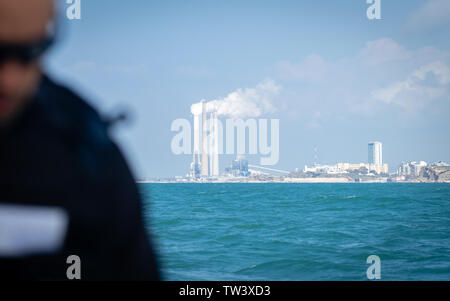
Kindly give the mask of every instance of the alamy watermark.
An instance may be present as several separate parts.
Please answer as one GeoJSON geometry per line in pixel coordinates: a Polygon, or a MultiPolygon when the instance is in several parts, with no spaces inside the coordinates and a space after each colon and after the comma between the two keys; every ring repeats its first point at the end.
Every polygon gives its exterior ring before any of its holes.
{"type": "MultiPolygon", "coordinates": [[[[66,9],[66,15],[69,20],[80,20],[81,18],[81,0],[65,0],[67,5],[69,5],[66,9]]],[[[371,5],[367,8],[366,15],[369,20],[373,20],[375,19],[380,20],[381,18],[381,0],[366,0],[366,3],[371,5]]]]}
{"type": "Polygon", "coordinates": [[[217,154],[238,155],[261,155],[260,162],[261,165],[276,165],[279,160],[280,147],[279,130],[280,124],[278,119],[230,119],[225,119],[225,128],[221,120],[216,119],[211,119],[207,120],[206,131],[199,126],[192,127],[190,121],[186,119],[177,119],[172,122],[170,131],[177,132],[171,141],[171,150],[173,154],[178,155],[184,154],[185,155],[202,154],[205,150],[209,154],[217,151],[217,154]],[[211,124],[214,120],[215,129],[211,131],[211,124]],[[203,142],[205,138],[207,142],[205,149],[203,142]],[[194,133],[194,139],[192,139],[192,133],[194,133]],[[216,146],[212,146],[211,140],[216,146]]]}
{"type": "Polygon", "coordinates": [[[66,17],[70,20],[80,20],[81,18],[81,0],[66,0],[66,2],[68,5],[68,7],[66,9],[66,17]]]}
{"type": "Polygon", "coordinates": [[[379,256],[375,255],[371,255],[366,259],[367,264],[370,264],[366,272],[366,275],[369,280],[377,280],[381,279],[381,260],[379,256]]]}
{"type": "Polygon", "coordinates": [[[79,256],[75,255],[71,255],[67,257],[66,264],[70,264],[66,271],[66,276],[68,280],[80,280],[81,278],[81,260],[79,256]]]}
{"type": "Polygon", "coordinates": [[[366,3],[371,5],[367,8],[366,15],[369,20],[373,20],[375,19],[380,20],[381,18],[381,0],[366,0],[366,3]]]}

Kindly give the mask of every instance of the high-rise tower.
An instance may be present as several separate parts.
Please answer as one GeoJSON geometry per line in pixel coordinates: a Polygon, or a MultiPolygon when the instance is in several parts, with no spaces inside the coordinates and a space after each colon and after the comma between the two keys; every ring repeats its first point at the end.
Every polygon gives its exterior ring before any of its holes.
{"type": "Polygon", "coordinates": [[[382,143],[380,142],[375,142],[369,142],[368,147],[368,163],[371,164],[378,165],[382,165],[382,143]]]}

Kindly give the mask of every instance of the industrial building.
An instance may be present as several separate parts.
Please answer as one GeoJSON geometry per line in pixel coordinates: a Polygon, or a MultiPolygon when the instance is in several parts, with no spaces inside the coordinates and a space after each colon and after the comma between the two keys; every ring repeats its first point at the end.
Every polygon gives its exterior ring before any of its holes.
{"type": "Polygon", "coordinates": [[[190,177],[196,179],[201,177],[205,178],[210,177],[215,177],[219,176],[219,143],[218,118],[216,112],[209,112],[209,121],[207,118],[208,113],[206,107],[206,103],[202,100],[201,107],[201,112],[197,114],[193,114],[194,124],[194,142],[193,161],[191,165],[190,177]]]}
{"type": "Polygon", "coordinates": [[[239,156],[234,160],[233,161],[230,167],[226,168],[225,171],[228,175],[236,177],[246,177],[250,175],[250,173],[248,169],[249,163],[248,165],[248,160],[246,160],[243,156],[239,156]]]}

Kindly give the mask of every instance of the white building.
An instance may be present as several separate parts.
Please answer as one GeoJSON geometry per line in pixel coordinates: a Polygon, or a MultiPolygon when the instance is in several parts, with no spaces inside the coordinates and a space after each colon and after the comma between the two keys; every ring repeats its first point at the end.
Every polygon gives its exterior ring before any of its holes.
{"type": "Polygon", "coordinates": [[[303,172],[335,174],[354,172],[364,172],[365,169],[367,173],[388,174],[388,164],[383,164],[382,155],[382,142],[370,142],[368,145],[369,163],[338,163],[334,165],[320,165],[316,164],[312,167],[305,166],[303,172]]]}
{"type": "Polygon", "coordinates": [[[412,162],[401,163],[401,164],[398,169],[397,174],[400,176],[411,176],[418,177],[420,174],[421,169],[427,166],[427,163],[424,161],[416,162],[414,161],[410,161],[412,162]]]}
{"type": "Polygon", "coordinates": [[[321,173],[332,174],[339,173],[339,170],[338,170],[336,165],[325,165],[315,164],[314,166],[310,167],[309,168],[306,164],[303,170],[303,172],[307,173],[308,172],[317,173],[321,173]]]}
{"type": "Polygon", "coordinates": [[[378,165],[374,164],[360,163],[355,164],[351,163],[338,163],[334,165],[315,165],[312,167],[304,166],[303,172],[321,173],[332,174],[337,174],[353,172],[358,171],[365,169],[369,172],[374,172],[378,174],[388,174],[388,165],[386,164],[378,165]]]}
{"type": "Polygon", "coordinates": [[[388,165],[386,164],[371,164],[361,163],[357,164],[347,163],[338,163],[336,166],[339,171],[347,172],[351,171],[355,171],[363,169],[367,169],[368,172],[374,172],[378,174],[387,174],[388,172],[388,165]]]}
{"type": "Polygon", "coordinates": [[[368,162],[369,164],[378,165],[383,165],[382,154],[382,143],[380,142],[375,142],[377,141],[373,142],[369,142],[368,147],[368,162]]]}
{"type": "Polygon", "coordinates": [[[442,167],[446,167],[450,166],[450,164],[447,163],[442,161],[438,161],[440,162],[436,162],[430,165],[442,167]]]}

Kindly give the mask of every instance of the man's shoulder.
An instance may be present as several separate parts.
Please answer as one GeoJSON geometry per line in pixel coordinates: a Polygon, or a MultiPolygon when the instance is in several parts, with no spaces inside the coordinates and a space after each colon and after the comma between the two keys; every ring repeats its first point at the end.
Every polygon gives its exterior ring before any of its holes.
{"type": "Polygon", "coordinates": [[[57,134],[58,139],[58,143],[63,143],[68,147],[73,150],[81,165],[88,172],[93,175],[103,175],[107,170],[122,170],[124,159],[118,147],[110,136],[109,130],[110,124],[107,119],[103,118],[97,111],[76,93],[64,86],[56,83],[47,77],[44,77],[37,95],[37,105],[40,117],[47,126],[47,130],[52,132],[51,135],[57,134]]]}
{"type": "Polygon", "coordinates": [[[107,132],[109,124],[91,105],[75,92],[63,85],[55,82],[47,76],[44,76],[39,87],[36,100],[45,120],[51,127],[68,135],[75,136],[87,141],[91,140],[97,142],[108,142],[109,138],[107,132]]]}

